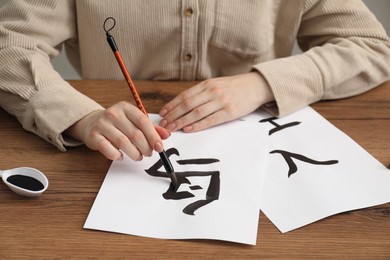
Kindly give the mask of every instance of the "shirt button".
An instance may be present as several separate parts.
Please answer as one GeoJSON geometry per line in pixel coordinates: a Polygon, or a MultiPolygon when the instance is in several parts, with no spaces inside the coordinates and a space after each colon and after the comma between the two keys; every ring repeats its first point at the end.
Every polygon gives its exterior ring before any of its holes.
{"type": "Polygon", "coordinates": [[[185,57],[186,62],[187,61],[191,61],[192,57],[192,55],[190,54],[186,54],[185,57]]]}
{"type": "Polygon", "coordinates": [[[187,17],[191,17],[193,13],[193,9],[189,7],[190,8],[187,8],[184,12],[185,16],[187,17]]]}

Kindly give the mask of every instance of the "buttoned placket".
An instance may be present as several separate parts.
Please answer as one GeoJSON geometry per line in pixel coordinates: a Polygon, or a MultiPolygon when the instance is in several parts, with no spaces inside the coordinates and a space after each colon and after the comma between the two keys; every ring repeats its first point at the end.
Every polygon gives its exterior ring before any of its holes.
{"type": "Polygon", "coordinates": [[[181,61],[180,72],[180,80],[195,80],[196,76],[197,55],[198,29],[198,5],[197,0],[183,0],[182,3],[182,10],[181,14],[182,22],[182,38],[181,53],[180,57],[181,61]]]}

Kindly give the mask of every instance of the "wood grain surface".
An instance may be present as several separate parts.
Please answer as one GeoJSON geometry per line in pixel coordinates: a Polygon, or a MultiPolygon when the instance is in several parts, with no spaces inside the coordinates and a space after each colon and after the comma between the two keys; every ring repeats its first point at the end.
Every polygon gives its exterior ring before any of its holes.
{"type": "MultiPolygon", "coordinates": [[[[257,246],[250,246],[221,241],[203,240],[165,240],[83,229],[84,223],[105,176],[112,162],[101,155],[82,146],[62,152],[38,137],[23,130],[19,123],[0,108],[0,170],[23,166],[35,167],[44,172],[50,181],[49,189],[39,198],[25,198],[17,195],[10,191],[5,184],[0,184],[0,259],[26,258],[31,259],[168,259],[259,259],[263,258],[288,259],[318,258],[329,259],[390,259],[390,203],[374,207],[339,214],[282,235],[261,211],[259,222],[257,246]]],[[[390,165],[390,84],[385,84],[362,95],[342,100],[321,102],[311,106],[319,113],[352,138],[384,165],[390,165]]],[[[133,101],[125,81],[69,81],[75,88],[107,107],[121,100],[133,101]]],[[[157,113],[160,107],[181,91],[194,85],[196,82],[176,82],[136,81],[136,85],[146,108],[151,113],[157,113]]]]}

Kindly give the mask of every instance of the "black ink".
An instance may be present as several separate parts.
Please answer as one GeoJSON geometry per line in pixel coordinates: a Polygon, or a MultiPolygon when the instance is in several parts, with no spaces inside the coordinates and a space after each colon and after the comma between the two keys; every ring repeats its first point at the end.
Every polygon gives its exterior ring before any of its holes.
{"type": "Polygon", "coordinates": [[[289,177],[296,172],[297,172],[297,167],[293,160],[291,159],[294,158],[311,164],[320,165],[328,165],[337,164],[338,160],[321,161],[317,161],[309,158],[302,155],[285,151],[281,150],[275,150],[270,152],[270,154],[276,153],[280,153],[286,161],[289,167],[288,176],[289,177]]]}
{"type": "Polygon", "coordinates": [[[167,200],[171,199],[174,200],[178,200],[193,197],[195,197],[192,193],[185,191],[178,192],[176,191],[171,187],[164,193],[163,192],[163,197],[167,200]]]}
{"type": "Polygon", "coordinates": [[[212,202],[214,200],[199,200],[195,202],[188,205],[183,209],[183,213],[184,213],[188,215],[194,215],[194,212],[201,207],[202,207],[212,202]]]}
{"type": "Polygon", "coordinates": [[[218,200],[219,196],[220,186],[220,179],[219,172],[216,174],[211,175],[211,178],[209,187],[206,193],[206,199],[204,200],[199,200],[192,203],[186,206],[183,210],[184,213],[190,215],[194,215],[194,212],[201,207],[202,207],[210,203],[215,200],[218,200]]]}
{"type": "Polygon", "coordinates": [[[165,150],[163,150],[163,151],[159,153],[161,159],[164,167],[166,171],[166,172],[171,173],[175,172],[174,171],[173,166],[172,166],[170,161],[167,156],[165,150]]]}
{"type": "Polygon", "coordinates": [[[174,171],[174,169],[164,149],[163,151],[159,153],[160,157],[166,172],[168,173],[171,180],[172,185],[172,189],[176,191],[178,188],[178,183],[177,179],[176,174],[174,171]]]}
{"type": "Polygon", "coordinates": [[[11,175],[13,176],[9,176],[6,180],[10,183],[16,186],[27,190],[34,191],[39,191],[43,189],[44,189],[44,185],[41,182],[34,178],[29,176],[19,175],[11,175]]]}
{"type": "MultiPolygon", "coordinates": [[[[163,166],[163,163],[160,158],[153,166],[152,166],[147,170],[145,170],[148,174],[154,177],[169,177],[167,172],[158,171],[159,168],[163,166]]],[[[175,154],[175,155],[179,155],[179,154],[177,150],[173,148],[166,150],[166,154],[168,158],[172,155],[175,154]]]]}
{"type": "Polygon", "coordinates": [[[258,121],[261,123],[268,122],[275,126],[277,126],[269,131],[269,135],[272,135],[274,133],[289,127],[295,126],[300,124],[302,122],[292,122],[287,124],[281,125],[280,125],[273,121],[278,119],[276,117],[273,117],[265,119],[258,121]]]}
{"type": "Polygon", "coordinates": [[[192,159],[182,160],[178,160],[177,163],[181,165],[194,164],[199,164],[197,165],[204,164],[209,164],[217,162],[219,162],[219,160],[218,159],[210,158],[201,158],[197,159],[192,159]]]}
{"type": "MultiPolygon", "coordinates": [[[[220,186],[220,171],[187,171],[185,172],[175,172],[178,182],[178,186],[176,191],[171,183],[167,191],[163,195],[164,199],[178,200],[193,197],[195,196],[192,193],[187,191],[177,191],[181,184],[191,184],[188,178],[191,177],[205,177],[210,176],[210,182],[207,190],[205,199],[196,201],[188,205],[183,209],[183,213],[190,215],[194,215],[194,212],[201,207],[206,205],[210,203],[215,200],[219,200],[220,186]]],[[[209,158],[201,158],[197,159],[178,160],[177,163],[181,165],[195,164],[196,165],[209,164],[219,162],[219,159],[209,158]]],[[[156,177],[162,177],[166,178],[169,177],[167,173],[158,170],[163,166],[161,159],[149,168],[150,169],[144,170],[150,175],[156,177]]],[[[168,157],[174,154],[179,156],[179,151],[175,148],[171,148],[166,151],[168,157]]],[[[203,189],[198,185],[189,187],[193,190],[203,189]]]]}
{"type": "Polygon", "coordinates": [[[204,189],[202,187],[198,185],[193,185],[195,186],[190,186],[190,189],[193,190],[197,190],[204,189]]]}

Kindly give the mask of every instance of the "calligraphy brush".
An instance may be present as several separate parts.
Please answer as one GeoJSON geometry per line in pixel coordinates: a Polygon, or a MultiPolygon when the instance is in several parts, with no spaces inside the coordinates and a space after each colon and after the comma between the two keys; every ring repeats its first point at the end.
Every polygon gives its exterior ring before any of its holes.
{"type": "MultiPolygon", "coordinates": [[[[107,40],[113,52],[123,74],[127,82],[129,88],[132,93],[138,108],[147,116],[149,116],[145,109],[143,105],[140,97],[122,58],[115,41],[113,37],[109,32],[115,27],[116,23],[115,19],[112,17],[108,17],[104,22],[104,26],[103,26],[105,33],[106,31],[107,40]],[[113,25],[108,31],[106,28],[106,22],[111,19],[114,23],[113,25]]],[[[174,190],[177,190],[178,184],[177,177],[175,173],[172,165],[164,149],[163,151],[159,153],[163,165],[171,180],[174,190]]]]}

